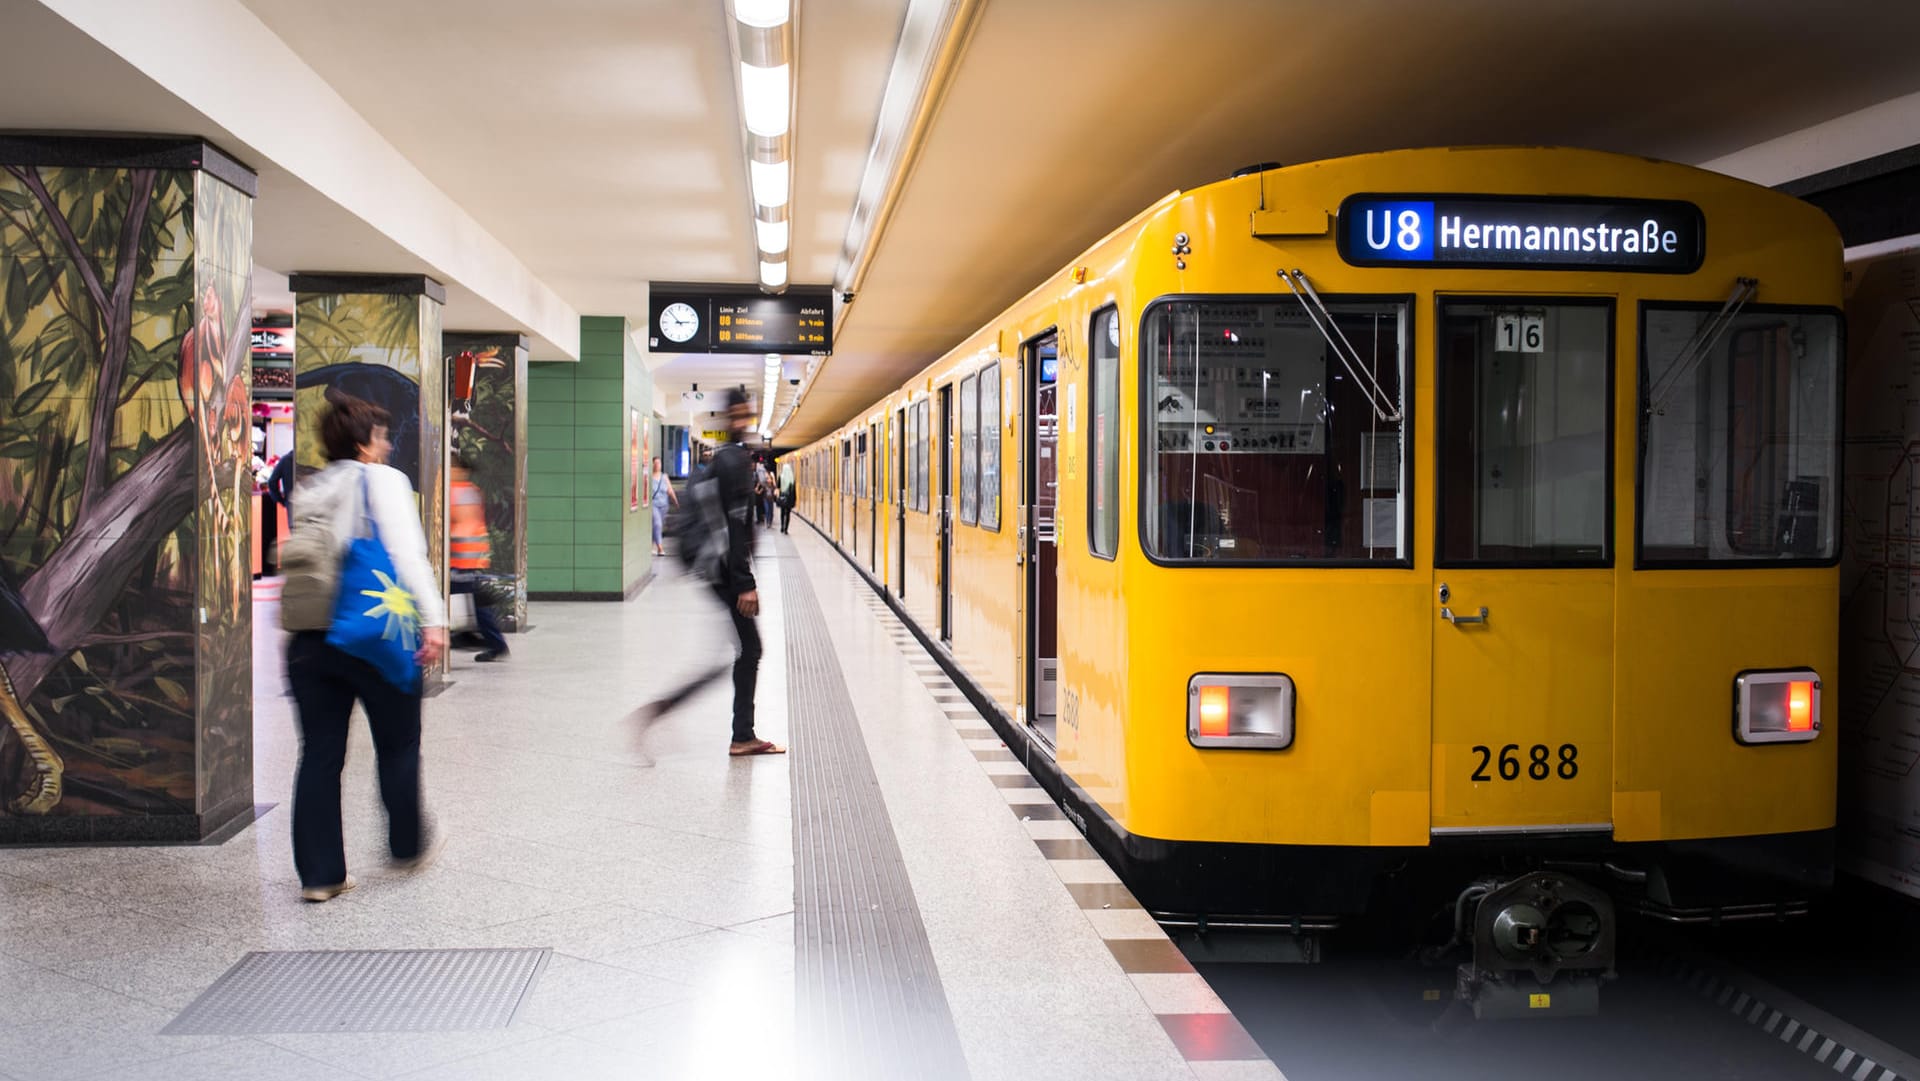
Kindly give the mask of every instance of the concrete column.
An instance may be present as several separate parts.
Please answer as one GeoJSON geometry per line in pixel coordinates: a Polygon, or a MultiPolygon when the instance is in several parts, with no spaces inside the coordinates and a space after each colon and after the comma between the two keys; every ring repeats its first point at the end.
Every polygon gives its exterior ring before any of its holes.
{"type": "Polygon", "coordinates": [[[252,621],[250,553],[250,339],[254,174],[199,138],[82,137],[0,134],[0,843],[201,839],[246,820],[252,806],[252,621]]]}
{"type": "Polygon", "coordinates": [[[464,455],[473,467],[474,481],[485,497],[487,521],[491,540],[491,574],[512,578],[513,599],[497,610],[502,630],[512,633],[526,628],[527,615],[526,486],[528,339],[519,333],[459,331],[444,334],[442,351],[446,354],[453,451],[464,455]]]}
{"type": "MultiPolygon", "coordinates": [[[[429,554],[444,601],[447,592],[446,513],[447,402],[442,347],[441,310],[446,298],[444,286],[424,276],[304,272],[289,275],[295,297],[295,473],[325,467],[325,454],[318,437],[318,419],[326,400],[344,395],[378,404],[391,415],[392,466],[406,474],[418,496],[429,554]]],[[[425,673],[425,692],[436,693],[444,683],[445,660],[425,673]]]]}

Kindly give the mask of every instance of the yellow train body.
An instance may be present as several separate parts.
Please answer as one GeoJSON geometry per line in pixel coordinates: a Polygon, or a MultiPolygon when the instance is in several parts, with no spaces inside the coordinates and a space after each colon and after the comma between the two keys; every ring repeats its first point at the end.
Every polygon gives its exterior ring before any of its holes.
{"type": "MultiPolygon", "coordinates": [[[[1841,243],[1830,221],[1797,199],[1683,165],[1549,147],[1394,151],[1259,172],[1168,196],[1120,228],[867,412],[798,454],[802,513],[873,577],[1000,713],[1000,722],[1109,838],[1102,849],[1141,869],[1172,865],[1159,907],[1204,912],[1342,906],[1342,898],[1313,890],[1292,906],[1220,885],[1244,847],[1403,854],[1466,839],[1571,838],[1660,862],[1681,842],[1798,836],[1776,878],[1814,884],[1835,807],[1838,553],[1691,567],[1650,558],[1642,528],[1642,452],[1654,417],[1644,332],[1651,309],[1723,310],[1739,280],[1754,279],[1750,311],[1835,312],[1842,302],[1841,243]],[[1148,480],[1154,389],[1144,337],[1168,298],[1247,298],[1293,306],[1295,268],[1326,298],[1366,298],[1399,311],[1406,346],[1396,555],[1360,564],[1257,560],[1181,564],[1149,554],[1148,480]],[[1468,469],[1442,475],[1459,426],[1443,417],[1442,352],[1462,347],[1463,310],[1510,329],[1538,310],[1604,329],[1606,509],[1604,554],[1535,566],[1447,557],[1441,493],[1475,475],[1480,507],[1505,497],[1468,469]],[[1698,208],[1704,235],[1695,268],[1668,272],[1586,266],[1356,265],[1340,248],[1349,200],[1372,193],[1685,203],[1698,208]],[[1029,738],[1036,713],[1032,495],[1034,341],[1055,348],[1051,583],[1057,620],[1057,703],[1050,738],[1029,738]],[[1199,673],[1285,673],[1294,686],[1292,742],[1281,750],[1207,747],[1190,737],[1190,682],[1199,673]],[[1745,743],[1733,737],[1734,682],[1742,671],[1809,668],[1818,675],[1820,736],[1804,743],[1745,743]],[[971,524],[943,511],[969,456],[985,468],[992,448],[966,449],[955,413],[967,379],[975,396],[998,385],[998,421],[976,438],[998,444],[997,528],[986,528],[985,482],[971,524]],[[1117,442],[1117,543],[1110,559],[1091,550],[1095,426],[1117,442]],[[1118,408],[1095,413],[1095,318],[1117,316],[1118,408]]],[[[1819,513],[1831,516],[1837,472],[1820,493],[1819,513]]],[[[1595,429],[1551,453],[1592,446],[1595,429]]]]}

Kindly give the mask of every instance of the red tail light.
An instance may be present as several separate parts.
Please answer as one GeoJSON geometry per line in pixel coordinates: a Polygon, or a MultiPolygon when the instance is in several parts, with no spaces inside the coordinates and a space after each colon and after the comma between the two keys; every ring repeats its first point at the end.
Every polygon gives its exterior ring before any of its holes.
{"type": "Polygon", "coordinates": [[[1199,734],[1204,737],[1222,737],[1230,734],[1230,718],[1229,689],[1225,686],[1202,686],[1198,688],[1199,700],[1199,734]]]}
{"type": "Polygon", "coordinates": [[[1810,732],[1813,728],[1812,704],[1813,698],[1813,683],[1809,681],[1794,681],[1789,684],[1787,730],[1794,732],[1810,732]]]}

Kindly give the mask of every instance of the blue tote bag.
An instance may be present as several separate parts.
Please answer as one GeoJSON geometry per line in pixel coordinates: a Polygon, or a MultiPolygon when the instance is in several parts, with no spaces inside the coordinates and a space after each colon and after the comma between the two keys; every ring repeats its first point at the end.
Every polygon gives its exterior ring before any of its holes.
{"type": "Polygon", "coordinates": [[[420,619],[414,597],[399,584],[394,564],[380,537],[378,526],[371,515],[367,479],[363,470],[361,481],[361,528],[357,528],[340,564],[338,593],[327,637],[327,643],[372,665],[384,679],[406,692],[417,691],[421,675],[415,655],[420,645],[420,619]]]}

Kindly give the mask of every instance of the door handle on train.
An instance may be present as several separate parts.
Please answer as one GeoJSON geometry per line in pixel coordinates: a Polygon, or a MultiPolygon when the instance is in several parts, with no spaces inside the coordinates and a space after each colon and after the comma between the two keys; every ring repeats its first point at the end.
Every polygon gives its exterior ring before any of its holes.
{"type": "Polygon", "coordinates": [[[1456,626],[1472,624],[1484,624],[1488,622],[1489,611],[1486,606],[1480,606],[1478,616],[1455,615],[1448,607],[1443,606],[1440,610],[1442,618],[1456,626]]]}

